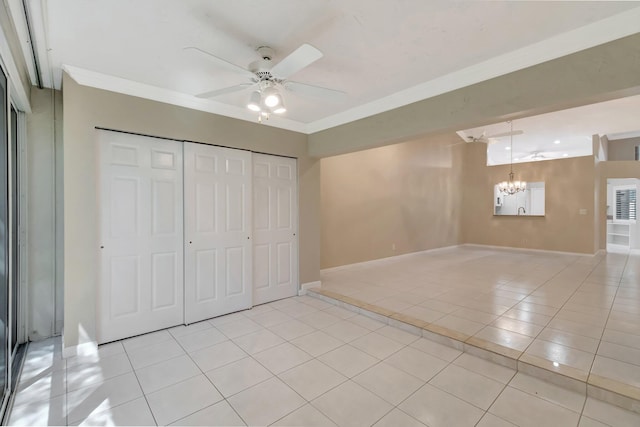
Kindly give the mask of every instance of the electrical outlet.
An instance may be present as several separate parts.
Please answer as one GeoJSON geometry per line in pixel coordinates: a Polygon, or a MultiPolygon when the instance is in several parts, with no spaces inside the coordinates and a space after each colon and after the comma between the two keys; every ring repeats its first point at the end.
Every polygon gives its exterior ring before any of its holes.
{"type": "Polygon", "coordinates": [[[587,209],[582,208],[580,209],[579,210],[579,215],[587,215],[587,209]]]}
{"type": "Polygon", "coordinates": [[[396,250],[396,246],[394,242],[391,246],[392,251],[395,251],[396,250]]]}

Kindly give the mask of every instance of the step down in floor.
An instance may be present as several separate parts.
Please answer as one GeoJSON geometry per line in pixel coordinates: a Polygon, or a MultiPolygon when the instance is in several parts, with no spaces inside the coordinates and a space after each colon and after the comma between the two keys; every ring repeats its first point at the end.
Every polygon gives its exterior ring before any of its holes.
{"type": "Polygon", "coordinates": [[[307,295],[314,297],[408,332],[507,367],[528,374],[557,385],[640,414],[640,389],[618,381],[592,374],[586,374],[572,367],[560,364],[485,340],[434,324],[430,324],[414,317],[399,313],[334,292],[318,288],[307,289],[307,295]]]}

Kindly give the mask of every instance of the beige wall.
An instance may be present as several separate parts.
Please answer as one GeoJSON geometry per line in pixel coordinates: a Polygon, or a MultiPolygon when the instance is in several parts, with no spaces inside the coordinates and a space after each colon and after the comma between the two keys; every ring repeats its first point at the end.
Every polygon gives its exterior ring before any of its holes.
{"type": "Polygon", "coordinates": [[[95,340],[96,297],[98,236],[96,190],[97,186],[95,168],[96,164],[95,127],[99,127],[247,149],[261,152],[298,158],[299,181],[299,267],[301,283],[319,280],[320,261],[319,256],[320,239],[319,226],[319,161],[307,156],[307,137],[302,134],[175,106],[78,85],[66,73],[63,77],[64,115],[64,264],[65,291],[64,348],[95,340]]]}
{"type": "Polygon", "coordinates": [[[606,224],[607,180],[614,178],[635,178],[640,179],[640,162],[636,161],[604,161],[598,163],[599,188],[599,192],[602,196],[599,201],[599,206],[597,216],[601,226],[599,230],[600,235],[598,240],[599,242],[599,249],[606,249],[606,224]]]}
{"type": "Polygon", "coordinates": [[[517,164],[513,166],[516,177],[530,182],[544,181],[546,186],[546,212],[544,217],[502,217],[493,215],[493,185],[508,178],[509,165],[486,167],[486,144],[461,144],[451,148],[446,145],[461,141],[454,135],[425,138],[409,142],[321,159],[322,240],[321,266],[327,268],[429,249],[466,243],[593,254],[596,249],[601,228],[594,214],[598,199],[594,190],[597,182],[595,156],[517,164]],[[587,210],[585,215],[580,214],[581,209],[587,210]]]}
{"type": "Polygon", "coordinates": [[[459,222],[461,208],[462,160],[463,144],[452,147],[448,145],[461,142],[455,133],[443,136],[419,139],[414,141],[322,159],[321,164],[322,238],[321,265],[326,268],[440,247],[455,245],[461,242],[459,222]]]}
{"type": "Polygon", "coordinates": [[[466,243],[594,254],[594,184],[595,168],[593,156],[516,164],[514,168],[515,178],[531,182],[545,181],[545,217],[507,217],[493,216],[493,185],[508,178],[509,165],[486,167],[486,146],[479,144],[468,144],[465,148],[462,221],[462,240],[466,243]],[[586,209],[586,215],[580,215],[580,209],[586,209]]]}
{"type": "Polygon", "coordinates": [[[609,141],[608,148],[608,155],[607,160],[614,161],[631,161],[635,160],[635,147],[640,145],[640,136],[635,138],[631,138],[616,140],[609,141]]]}
{"type": "Polygon", "coordinates": [[[399,108],[315,133],[309,136],[310,155],[325,157],[386,145],[426,135],[441,134],[507,120],[539,114],[636,94],[640,93],[640,34],[630,36],[492,79],[410,104],[399,108]]]}

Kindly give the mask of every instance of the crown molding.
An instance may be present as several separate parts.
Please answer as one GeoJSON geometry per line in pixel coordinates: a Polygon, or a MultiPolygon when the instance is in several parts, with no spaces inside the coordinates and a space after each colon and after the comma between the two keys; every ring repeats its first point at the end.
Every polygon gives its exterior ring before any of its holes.
{"type": "MultiPolygon", "coordinates": [[[[249,110],[210,100],[200,98],[184,93],[112,76],[70,65],[63,65],[62,69],[78,84],[156,101],[207,112],[246,121],[256,123],[257,115],[249,110]]],[[[306,133],[306,125],[302,123],[273,115],[267,120],[263,120],[262,125],[270,126],[301,133],[306,133]]]]}

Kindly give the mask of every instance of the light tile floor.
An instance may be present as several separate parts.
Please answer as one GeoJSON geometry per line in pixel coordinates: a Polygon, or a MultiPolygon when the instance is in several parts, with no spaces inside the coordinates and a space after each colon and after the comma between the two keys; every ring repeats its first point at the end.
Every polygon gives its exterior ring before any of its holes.
{"type": "Polygon", "coordinates": [[[282,300],[242,312],[191,325],[173,328],[101,346],[97,356],[62,359],[59,337],[30,345],[10,421],[14,425],[171,425],[394,426],[604,426],[640,426],[640,415],[616,407],[428,340],[310,297],[306,296],[282,300]]]}
{"type": "Polygon", "coordinates": [[[616,254],[583,256],[502,250],[479,247],[459,247],[440,251],[424,253],[322,271],[321,291],[340,296],[352,304],[409,322],[422,328],[525,363],[640,400],[640,256],[616,254]]]}

